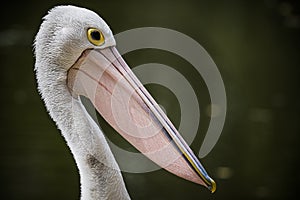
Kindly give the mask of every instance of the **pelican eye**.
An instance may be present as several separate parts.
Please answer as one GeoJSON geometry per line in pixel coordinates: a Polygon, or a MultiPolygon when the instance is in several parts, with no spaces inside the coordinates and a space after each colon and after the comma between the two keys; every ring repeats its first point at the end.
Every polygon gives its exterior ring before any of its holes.
{"type": "Polygon", "coordinates": [[[95,28],[89,28],[87,31],[87,36],[89,41],[94,45],[98,46],[103,44],[104,42],[104,37],[101,31],[95,28]]]}

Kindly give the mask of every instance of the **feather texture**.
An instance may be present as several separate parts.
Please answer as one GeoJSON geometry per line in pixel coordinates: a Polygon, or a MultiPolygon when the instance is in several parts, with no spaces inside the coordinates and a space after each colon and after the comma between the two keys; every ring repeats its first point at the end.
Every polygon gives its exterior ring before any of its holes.
{"type": "Polygon", "coordinates": [[[51,117],[56,123],[67,143],[75,159],[80,174],[81,188],[81,200],[98,199],[130,199],[127,191],[119,168],[100,129],[88,114],[82,104],[79,97],[75,97],[71,95],[66,84],[67,78],[67,70],[73,65],[84,50],[94,46],[86,40],[86,30],[90,27],[95,27],[101,29],[106,39],[105,47],[115,45],[112,33],[107,24],[95,13],[89,10],[72,6],[59,6],[52,9],[45,17],[36,36],[34,46],[36,60],[35,67],[36,77],[40,94],[51,117]]]}

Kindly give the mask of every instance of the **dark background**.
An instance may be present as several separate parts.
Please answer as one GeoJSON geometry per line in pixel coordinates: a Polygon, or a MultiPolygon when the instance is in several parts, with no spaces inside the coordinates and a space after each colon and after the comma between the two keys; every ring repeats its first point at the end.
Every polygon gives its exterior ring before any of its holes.
{"type": "MultiPolygon", "coordinates": [[[[64,141],[55,125],[49,117],[37,92],[33,68],[34,63],[32,44],[42,18],[51,7],[61,4],[71,4],[86,7],[97,12],[107,21],[115,34],[133,28],[150,26],[167,28],[182,32],[200,43],[209,53],[217,65],[222,76],[226,88],[228,105],[227,117],[221,137],[212,152],[202,160],[207,170],[219,185],[216,194],[211,194],[205,188],[176,177],[162,170],[141,174],[124,173],[124,178],[132,199],[282,199],[299,198],[299,159],[300,119],[299,115],[300,57],[300,20],[299,5],[297,1],[263,0],[248,1],[244,0],[213,1],[209,0],[193,1],[69,1],[32,1],[20,2],[10,1],[1,6],[0,49],[0,86],[1,90],[0,115],[1,128],[0,151],[0,189],[1,199],[78,199],[80,194],[79,189],[79,176],[73,159],[64,141]]],[[[189,79],[190,68],[189,64],[177,56],[169,53],[157,50],[141,50],[127,54],[125,58],[132,67],[144,63],[157,62],[169,65],[180,71],[189,79]]],[[[165,88],[154,84],[147,87],[157,100],[164,105],[169,116],[177,127],[180,116],[177,99],[165,88]]],[[[189,80],[197,93],[201,110],[207,110],[210,104],[206,85],[200,77],[189,80]]],[[[201,112],[200,128],[196,139],[191,146],[198,153],[209,122],[209,115],[205,112],[201,112]]],[[[110,128],[100,119],[102,125],[109,133],[110,128]]],[[[121,139],[116,139],[108,133],[109,137],[116,141],[121,139]]]]}

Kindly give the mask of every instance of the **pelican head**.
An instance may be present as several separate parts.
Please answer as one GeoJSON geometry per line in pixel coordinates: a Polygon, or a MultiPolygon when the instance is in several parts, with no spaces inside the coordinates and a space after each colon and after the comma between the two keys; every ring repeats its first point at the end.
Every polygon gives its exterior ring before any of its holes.
{"type": "Polygon", "coordinates": [[[35,43],[35,55],[36,59],[35,68],[39,91],[51,116],[64,136],[75,158],[80,174],[83,199],[94,199],[108,197],[114,199],[123,195],[128,197],[119,169],[107,144],[104,135],[88,115],[81,103],[79,96],[83,95],[90,99],[97,110],[110,125],[131,144],[148,158],[166,170],[178,176],[206,187],[214,193],[217,185],[208,175],[200,162],[162,110],[132,72],[116,49],[116,43],[112,32],[103,19],[94,12],[87,9],[73,6],[59,6],[50,10],[44,19],[36,36],[35,43]],[[102,194],[99,197],[95,190],[102,194]]]}
{"type": "MultiPolygon", "coordinates": [[[[66,71],[74,64],[84,50],[97,47],[102,49],[108,47],[116,45],[112,32],[109,27],[102,18],[98,16],[95,12],[86,9],[73,6],[59,6],[50,10],[48,15],[43,18],[44,20],[36,37],[35,47],[36,49],[35,53],[37,58],[47,59],[49,61],[57,62],[58,66],[62,68],[66,71]],[[89,28],[101,31],[106,41],[101,45],[97,45],[91,41],[87,34],[89,28]]],[[[35,66],[39,68],[39,65],[35,66]]]]}

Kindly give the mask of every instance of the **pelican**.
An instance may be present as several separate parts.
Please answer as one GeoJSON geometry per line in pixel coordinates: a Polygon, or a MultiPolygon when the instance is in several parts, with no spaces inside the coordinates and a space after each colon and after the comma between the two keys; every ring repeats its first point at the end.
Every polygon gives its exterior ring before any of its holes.
{"type": "Polygon", "coordinates": [[[80,176],[81,200],[96,199],[130,199],[119,167],[100,128],[87,112],[81,101],[80,96],[88,97],[96,109],[113,128],[138,150],[151,160],[166,170],[178,176],[206,187],[213,193],[216,188],[216,184],[209,176],[195,155],[179,134],[165,114],[130,69],[117,50],[112,31],[102,18],[93,11],[83,8],[72,6],[56,6],[50,10],[43,20],[34,42],[35,66],[36,78],[39,92],[51,117],[55,122],[71,151],[77,165],[80,176]]]}

